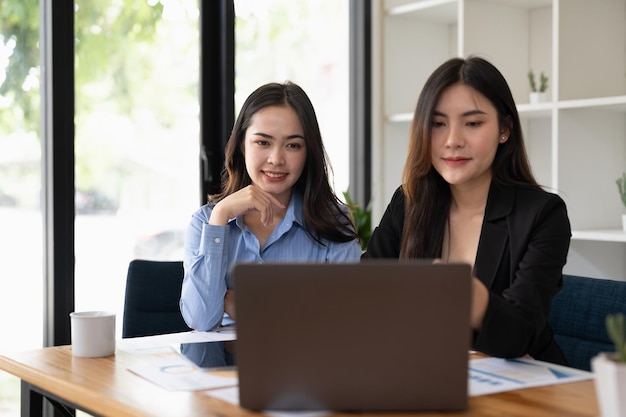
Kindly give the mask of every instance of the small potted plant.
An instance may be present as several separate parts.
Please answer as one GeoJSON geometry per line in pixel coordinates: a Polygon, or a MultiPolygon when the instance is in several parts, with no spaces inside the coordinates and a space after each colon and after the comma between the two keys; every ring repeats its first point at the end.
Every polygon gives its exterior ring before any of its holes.
{"type": "Polygon", "coordinates": [[[546,91],[548,87],[548,78],[543,71],[540,73],[539,84],[537,84],[533,70],[529,70],[528,76],[530,87],[531,93],[530,91],[529,101],[533,104],[546,101],[547,95],[546,91]]]}
{"type": "Polygon", "coordinates": [[[362,250],[365,251],[369,242],[372,233],[371,220],[371,201],[366,208],[363,208],[359,205],[353,202],[348,191],[344,191],[343,194],[345,201],[349,209],[355,225],[357,234],[359,237],[362,250]]]}
{"type": "MultiPolygon", "coordinates": [[[[621,177],[617,178],[616,182],[622,203],[625,209],[626,207],[626,173],[622,173],[621,177]]],[[[623,230],[626,231],[626,213],[622,215],[622,222],[623,230]]]]}
{"type": "Polygon", "coordinates": [[[608,352],[601,353],[594,357],[591,362],[591,367],[595,375],[595,384],[598,401],[602,417],[626,417],[626,374],[626,316],[622,313],[609,314],[606,318],[606,326],[607,332],[615,347],[615,352],[608,353],[608,352]]]}

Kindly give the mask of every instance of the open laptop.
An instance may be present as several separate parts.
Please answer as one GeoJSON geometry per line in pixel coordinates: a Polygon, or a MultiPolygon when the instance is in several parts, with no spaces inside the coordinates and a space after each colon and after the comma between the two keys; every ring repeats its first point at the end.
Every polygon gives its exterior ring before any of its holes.
{"type": "Polygon", "coordinates": [[[421,411],[426,410],[455,411],[467,408],[468,353],[470,346],[471,269],[467,264],[433,264],[429,262],[368,261],[360,263],[339,264],[238,264],[233,269],[237,322],[236,360],[239,378],[240,406],[253,410],[421,411]]]}

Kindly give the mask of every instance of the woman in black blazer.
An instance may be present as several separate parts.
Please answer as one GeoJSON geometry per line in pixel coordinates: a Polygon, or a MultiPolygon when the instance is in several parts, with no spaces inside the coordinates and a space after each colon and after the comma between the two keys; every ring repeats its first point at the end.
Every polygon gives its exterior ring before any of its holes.
{"type": "Polygon", "coordinates": [[[555,341],[547,320],[552,299],[562,286],[562,270],[567,258],[571,235],[570,225],[565,204],[559,196],[543,190],[533,177],[527,157],[518,113],[509,87],[501,73],[490,62],[478,57],[449,59],[432,73],[420,94],[410,132],[409,150],[403,174],[402,186],[396,191],[370,241],[363,258],[430,258],[442,262],[463,262],[473,266],[473,282],[471,324],[474,331],[473,348],[489,355],[500,357],[518,357],[529,355],[536,359],[565,364],[565,357],[555,341]]]}

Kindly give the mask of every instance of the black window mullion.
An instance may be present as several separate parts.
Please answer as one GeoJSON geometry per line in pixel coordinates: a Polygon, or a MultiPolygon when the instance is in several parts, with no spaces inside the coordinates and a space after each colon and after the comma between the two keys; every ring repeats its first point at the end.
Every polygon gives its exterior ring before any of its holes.
{"type": "Polygon", "coordinates": [[[364,207],[370,202],[371,196],[371,62],[371,0],[350,0],[350,53],[350,71],[349,75],[350,85],[350,177],[349,182],[350,194],[353,200],[364,207]]]}
{"type": "Polygon", "coordinates": [[[44,346],[62,345],[71,343],[69,314],[74,308],[74,124],[74,1],[40,0],[41,109],[42,178],[41,205],[43,218],[44,250],[44,346]]]}
{"type": "Polygon", "coordinates": [[[200,13],[200,48],[201,52],[200,63],[200,129],[201,153],[200,158],[201,204],[206,203],[208,194],[219,192],[224,158],[225,145],[234,122],[235,33],[235,13],[233,0],[214,0],[210,1],[199,1],[200,13]]]}

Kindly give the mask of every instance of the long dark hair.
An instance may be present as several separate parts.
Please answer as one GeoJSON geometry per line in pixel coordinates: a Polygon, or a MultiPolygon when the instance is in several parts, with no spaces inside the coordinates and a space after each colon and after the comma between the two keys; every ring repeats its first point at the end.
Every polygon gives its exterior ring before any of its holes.
{"type": "Polygon", "coordinates": [[[296,112],[303,129],[307,153],[304,170],[293,188],[303,195],[303,218],[307,231],[315,240],[325,239],[336,242],[346,242],[358,238],[349,214],[342,207],[341,203],[330,186],[329,175],[330,163],[324,147],[314,107],[304,90],[295,83],[287,82],[283,83],[270,83],[263,85],[250,94],[244,103],[236,120],[225,149],[225,164],[222,174],[221,193],[209,196],[209,203],[214,204],[223,198],[253,183],[246,170],[243,146],[246,131],[254,114],[267,106],[289,106],[296,112]]]}
{"type": "Polygon", "coordinates": [[[525,148],[519,115],[510,89],[504,77],[494,65],[481,57],[471,56],[467,58],[453,58],[445,62],[434,71],[425,83],[418,100],[409,134],[409,149],[403,173],[403,182],[402,186],[405,197],[405,217],[400,254],[400,258],[436,258],[441,256],[443,236],[451,202],[450,186],[433,167],[431,153],[431,128],[434,109],[443,91],[451,85],[460,82],[476,90],[486,97],[497,108],[499,125],[510,132],[507,141],[499,144],[492,166],[492,182],[502,184],[523,184],[535,187],[539,187],[532,173],[525,148]]]}

